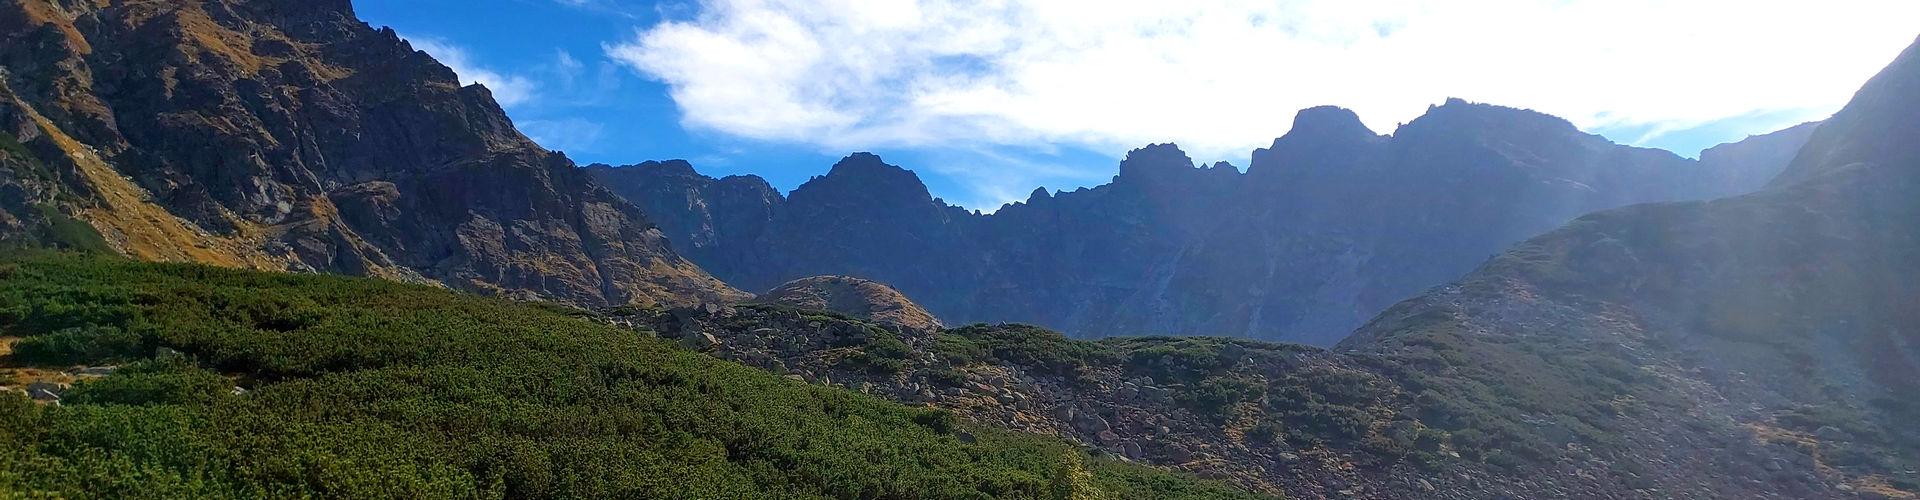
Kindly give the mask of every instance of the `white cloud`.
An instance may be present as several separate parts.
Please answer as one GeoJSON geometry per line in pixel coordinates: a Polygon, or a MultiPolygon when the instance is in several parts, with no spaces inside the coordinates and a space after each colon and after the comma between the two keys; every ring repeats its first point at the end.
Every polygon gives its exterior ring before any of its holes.
{"type": "MultiPolygon", "coordinates": [[[[425,51],[457,74],[463,84],[481,84],[491,91],[495,100],[504,107],[515,107],[534,100],[537,86],[531,79],[523,76],[495,71],[478,65],[462,47],[441,40],[428,38],[407,38],[415,49],[425,51]]],[[[562,52],[561,57],[571,58],[562,52]]]]}
{"type": "Polygon", "coordinates": [[[1295,110],[1324,103],[1351,107],[1382,133],[1449,96],[1540,110],[1565,117],[1585,128],[1645,126],[1651,129],[1675,129],[1772,110],[1807,109],[1816,114],[1838,109],[1858,86],[1913,40],[1920,3],[1909,0],[1479,0],[1454,2],[1325,0],[1174,2],[1151,0],[933,0],[882,2],[853,0],[707,0],[689,20],[661,22],[605,49],[610,57],[668,85],[687,126],[760,139],[810,143],[836,150],[964,144],[1011,145],[1069,144],[1116,153],[1145,143],[1176,141],[1200,158],[1241,156],[1286,131],[1295,110]]]}

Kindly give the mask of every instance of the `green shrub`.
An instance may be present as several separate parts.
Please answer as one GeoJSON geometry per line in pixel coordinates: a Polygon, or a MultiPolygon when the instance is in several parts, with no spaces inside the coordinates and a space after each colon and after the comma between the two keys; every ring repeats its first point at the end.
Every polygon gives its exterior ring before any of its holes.
{"type": "Polygon", "coordinates": [[[186,357],[174,357],[168,359],[141,362],[124,366],[112,376],[78,383],[63,398],[63,402],[71,404],[178,405],[206,405],[229,395],[234,385],[224,376],[198,368],[186,357]]]}
{"type": "Polygon", "coordinates": [[[1118,356],[1112,348],[1092,342],[1069,339],[1060,333],[1031,325],[1015,324],[988,325],[974,324],[951,330],[947,333],[964,341],[954,340],[948,342],[948,348],[958,353],[963,353],[970,359],[991,359],[1032,368],[1043,373],[1071,378],[1084,377],[1089,364],[1103,364],[1118,361],[1118,356]]]}
{"type": "Polygon", "coordinates": [[[120,361],[144,356],[149,350],[146,340],[138,334],[112,326],[87,326],[69,328],[54,332],[25,338],[14,345],[13,352],[15,359],[29,364],[62,366],[89,363],[120,361]]]}
{"type": "Polygon", "coordinates": [[[91,224],[63,214],[55,207],[48,205],[33,205],[34,210],[46,221],[47,241],[59,248],[86,252],[103,253],[113,253],[112,248],[91,224]]]}
{"type": "Polygon", "coordinates": [[[908,345],[892,332],[876,328],[868,328],[861,354],[855,359],[863,365],[874,371],[884,373],[897,373],[903,369],[904,361],[910,358],[912,353],[908,345]]]}
{"type": "Polygon", "coordinates": [[[1265,393],[1266,387],[1263,381],[1251,378],[1235,377],[1209,377],[1196,386],[1184,388],[1176,391],[1174,396],[1176,403],[1197,413],[1210,416],[1219,421],[1224,421],[1236,405],[1244,401],[1257,400],[1265,393]]]}
{"type": "MultiPolygon", "coordinates": [[[[797,383],[769,373],[686,351],[663,339],[581,321],[565,311],[376,280],[250,272],[188,265],[144,264],[109,258],[65,256],[10,260],[0,280],[0,329],[36,339],[76,328],[100,327],[89,338],[118,338],[114,332],[140,332],[145,345],[172,345],[191,356],[129,363],[113,375],[76,384],[60,406],[39,406],[14,393],[0,396],[0,491],[31,498],[820,498],[1044,499],[1062,458],[1080,452],[1059,440],[982,428],[965,428],[973,443],[957,438],[962,426],[946,411],[902,406],[850,391],[797,383]],[[252,388],[244,395],[229,394],[235,384],[252,388]]],[[[1085,462],[1085,482],[1116,498],[1255,499],[1236,489],[1151,469],[1102,460],[1085,462]]],[[[78,357],[88,348],[42,349],[78,357]]],[[[879,340],[876,359],[897,351],[879,340]]]]}

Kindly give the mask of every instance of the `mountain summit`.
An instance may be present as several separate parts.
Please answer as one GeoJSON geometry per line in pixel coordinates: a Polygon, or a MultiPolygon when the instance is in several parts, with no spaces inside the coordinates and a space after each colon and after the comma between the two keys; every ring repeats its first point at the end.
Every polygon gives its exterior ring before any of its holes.
{"type": "Polygon", "coordinates": [[[548,298],[584,304],[677,304],[746,298],[677,255],[641,212],[603,189],[564,156],[544,150],[518,132],[484,86],[460,86],[453,72],[395,35],[358,22],[346,1],[59,2],[12,0],[0,2],[0,145],[0,239],[71,239],[143,259],[378,276],[494,294],[548,298]]]}

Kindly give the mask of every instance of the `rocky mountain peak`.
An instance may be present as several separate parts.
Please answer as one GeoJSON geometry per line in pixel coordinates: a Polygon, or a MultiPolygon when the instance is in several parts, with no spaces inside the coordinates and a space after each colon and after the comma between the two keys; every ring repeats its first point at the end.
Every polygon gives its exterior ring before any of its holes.
{"type": "Polygon", "coordinates": [[[1531,110],[1483,103],[1477,103],[1458,98],[1448,98],[1443,105],[1429,107],[1428,112],[1403,126],[1393,134],[1397,137],[1407,133],[1445,133],[1449,132],[1482,134],[1491,133],[1572,134],[1586,135],[1570,122],[1562,118],[1531,110]]]}
{"type": "Polygon", "coordinates": [[[885,163],[880,156],[865,152],[848,155],[833,166],[827,175],[810,180],[794,191],[794,196],[802,196],[824,189],[839,190],[853,190],[847,194],[863,192],[890,197],[899,196],[916,199],[931,199],[931,195],[917,174],[901,167],[885,163]]]}
{"type": "Polygon", "coordinates": [[[1336,106],[1318,106],[1301,110],[1297,113],[1290,131],[1280,139],[1276,139],[1276,144],[1289,137],[1304,141],[1311,140],[1344,142],[1377,140],[1379,135],[1368,128],[1352,110],[1336,106]]]}
{"type": "Polygon", "coordinates": [[[1298,165],[1302,169],[1311,169],[1316,167],[1349,165],[1373,146],[1385,143],[1387,139],[1367,128],[1353,111],[1335,106],[1320,106],[1301,110],[1296,115],[1292,128],[1283,136],[1275,139],[1271,147],[1254,150],[1248,171],[1251,176],[1257,171],[1267,171],[1256,175],[1266,175],[1298,165]]]}
{"type": "Polygon", "coordinates": [[[1048,190],[1043,186],[1037,187],[1030,194],[1025,203],[1029,205],[1037,204],[1052,199],[1052,196],[1048,190]]]}
{"type": "Polygon", "coordinates": [[[1129,151],[1119,166],[1119,172],[1115,180],[1117,184],[1126,180],[1137,180],[1147,182],[1167,181],[1170,176],[1178,175],[1196,170],[1194,163],[1190,157],[1174,143],[1154,144],[1129,151]]]}
{"type": "Polygon", "coordinates": [[[587,304],[672,304],[745,298],[673,252],[645,215],[602,188],[564,156],[543,150],[521,134],[483,86],[461,86],[451,70],[403,41],[391,30],[374,30],[356,19],[348,1],[203,0],[159,2],[92,2],[5,0],[0,4],[0,63],[9,70],[0,81],[0,127],[62,175],[25,177],[0,174],[0,181],[36,194],[30,199],[0,200],[0,211],[51,213],[79,220],[97,230],[110,250],[143,259],[378,276],[514,297],[537,297],[587,304]]]}
{"type": "Polygon", "coordinates": [[[888,164],[878,155],[868,152],[857,152],[849,155],[836,162],[827,175],[832,176],[873,176],[896,175],[907,171],[900,167],[888,164]]]}
{"type": "Polygon", "coordinates": [[[642,168],[649,168],[654,169],[666,174],[694,176],[699,175],[688,161],[679,159],[672,159],[661,161],[647,161],[635,166],[642,168]]]}
{"type": "Polygon", "coordinates": [[[1894,166],[1910,169],[1905,173],[1920,177],[1920,148],[1914,148],[1914,138],[1920,135],[1920,120],[1912,119],[1912,110],[1920,108],[1920,40],[1897,56],[1895,61],[1866,83],[1855,95],[1849,104],[1822,125],[1814,132],[1793,162],[1768,186],[1783,187],[1836,171],[1855,167],[1894,166]]]}

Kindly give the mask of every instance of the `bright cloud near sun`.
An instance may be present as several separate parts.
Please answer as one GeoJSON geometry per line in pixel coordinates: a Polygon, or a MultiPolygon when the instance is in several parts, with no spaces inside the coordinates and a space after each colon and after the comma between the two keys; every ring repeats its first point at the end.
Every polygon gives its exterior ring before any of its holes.
{"type": "Polygon", "coordinates": [[[1641,126],[1661,131],[1768,112],[1815,120],[1843,105],[1853,91],[1919,34],[1920,3],[1909,0],[1488,0],[1451,2],[1314,0],[1177,2],[1128,0],[928,1],[823,0],[819,1],[707,0],[690,19],[660,23],[605,48],[610,57],[667,85],[688,126],[759,139],[817,144],[827,148],[918,147],[965,143],[1023,146],[1070,144],[1116,153],[1150,142],[1176,141],[1199,157],[1242,156],[1285,132],[1296,109],[1332,103],[1354,109],[1377,131],[1387,132],[1449,96],[1543,111],[1565,117],[1584,128],[1641,126]]]}
{"type": "Polygon", "coordinates": [[[455,72],[463,84],[480,84],[487,88],[499,104],[509,108],[524,104],[533,99],[537,85],[531,80],[523,76],[504,73],[479,66],[464,48],[441,40],[429,38],[409,38],[408,42],[417,50],[425,51],[455,72]]]}

